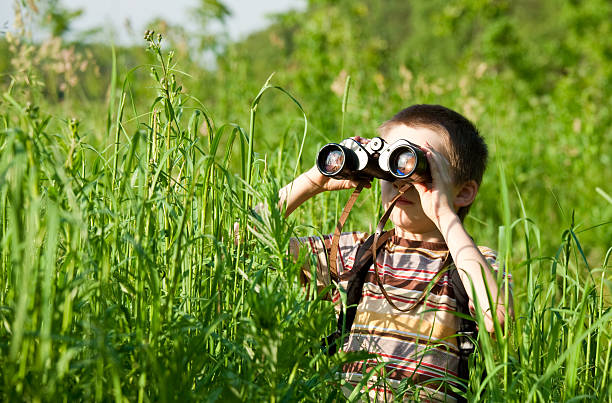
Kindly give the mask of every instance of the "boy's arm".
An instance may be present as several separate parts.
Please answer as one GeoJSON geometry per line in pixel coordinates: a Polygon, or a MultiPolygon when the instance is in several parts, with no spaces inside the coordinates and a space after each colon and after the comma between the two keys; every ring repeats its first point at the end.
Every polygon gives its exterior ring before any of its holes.
{"type": "MultiPolygon", "coordinates": [[[[303,203],[312,197],[324,191],[328,191],[348,189],[357,187],[359,182],[351,180],[338,180],[322,175],[315,165],[313,167],[299,176],[279,191],[279,208],[286,207],[285,216],[288,216],[303,203]]],[[[363,144],[369,143],[370,139],[362,138],[356,135],[353,139],[363,144]]],[[[370,189],[371,185],[368,182],[365,187],[370,189]]]]}
{"type": "MultiPolygon", "coordinates": [[[[457,214],[449,214],[439,218],[439,222],[441,231],[445,239],[467,293],[471,300],[477,299],[484,316],[486,329],[490,332],[494,332],[494,322],[487,292],[487,286],[491,296],[491,301],[496,301],[496,316],[503,329],[506,314],[504,289],[499,289],[493,271],[486,260],[465,229],[457,214]]],[[[508,295],[508,315],[513,316],[513,304],[511,295],[508,295]]]]}
{"type": "Polygon", "coordinates": [[[323,190],[326,177],[319,173],[315,166],[309,170],[301,174],[290,183],[284,187],[279,192],[279,208],[286,207],[285,216],[288,216],[303,203],[312,197],[322,192],[323,190]]]}
{"type": "MultiPolygon", "coordinates": [[[[307,200],[322,192],[327,191],[355,188],[359,183],[351,180],[340,180],[332,179],[321,174],[315,165],[314,167],[303,173],[279,191],[279,208],[285,208],[285,216],[288,216],[307,200]]],[[[290,253],[297,259],[299,255],[299,243],[297,239],[292,238],[290,244],[290,253]]],[[[371,187],[368,183],[365,187],[371,187]]]]}
{"type": "Polygon", "coordinates": [[[288,216],[303,203],[321,192],[354,188],[359,184],[355,181],[349,180],[340,180],[332,179],[321,174],[315,166],[303,173],[279,191],[279,208],[286,207],[285,216],[288,216]]]}
{"type": "MultiPolygon", "coordinates": [[[[419,193],[424,212],[435,224],[444,238],[457,268],[467,293],[471,301],[477,299],[485,318],[485,324],[487,331],[494,332],[494,325],[492,310],[487,293],[488,288],[492,299],[496,305],[496,316],[499,322],[503,326],[506,314],[513,316],[513,304],[511,295],[508,296],[508,306],[506,311],[504,290],[498,288],[495,276],[487,261],[465,229],[455,210],[460,199],[455,193],[449,164],[445,157],[427,144],[423,149],[426,153],[432,174],[432,183],[427,185],[423,184],[415,184],[415,188],[419,193]]],[[[474,182],[468,186],[467,193],[473,192],[472,201],[477,191],[478,185],[474,182]]]]}

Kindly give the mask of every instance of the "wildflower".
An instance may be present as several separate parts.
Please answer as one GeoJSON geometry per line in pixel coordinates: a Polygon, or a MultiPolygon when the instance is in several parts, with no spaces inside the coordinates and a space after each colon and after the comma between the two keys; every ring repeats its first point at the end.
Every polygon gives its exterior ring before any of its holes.
{"type": "Polygon", "coordinates": [[[69,127],[72,133],[75,134],[78,130],[79,124],[80,124],[79,120],[75,118],[71,118],[69,122],[69,127]]]}
{"type": "Polygon", "coordinates": [[[37,105],[33,105],[30,101],[26,105],[25,111],[30,119],[34,120],[38,118],[39,114],[39,108],[37,105]]]}
{"type": "Polygon", "coordinates": [[[152,30],[146,30],[144,35],[144,39],[147,41],[151,42],[153,40],[153,36],[155,32],[152,30]]]}

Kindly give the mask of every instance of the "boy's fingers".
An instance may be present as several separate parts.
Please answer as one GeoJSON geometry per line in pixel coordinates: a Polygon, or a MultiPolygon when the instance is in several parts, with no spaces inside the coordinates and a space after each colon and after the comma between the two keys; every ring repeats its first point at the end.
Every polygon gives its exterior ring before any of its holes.
{"type": "Polygon", "coordinates": [[[366,188],[371,188],[371,183],[369,182],[363,182],[353,181],[349,181],[350,188],[355,188],[361,184],[366,188]]]}
{"type": "Polygon", "coordinates": [[[443,171],[447,171],[450,169],[450,165],[445,157],[434,149],[427,145],[425,147],[425,153],[429,163],[430,163],[430,169],[432,176],[433,180],[438,180],[441,176],[443,171]]]}
{"type": "Polygon", "coordinates": [[[413,185],[419,194],[422,194],[426,192],[431,189],[431,184],[427,183],[428,184],[422,183],[414,183],[414,185],[413,185]]]}
{"type": "Polygon", "coordinates": [[[430,166],[430,170],[431,172],[432,178],[437,178],[438,176],[439,171],[438,166],[439,162],[436,158],[436,157],[432,151],[432,149],[426,146],[425,149],[425,154],[430,166]]]}
{"type": "Polygon", "coordinates": [[[439,165],[448,166],[450,165],[446,157],[436,150],[430,146],[426,146],[426,155],[436,161],[439,165]]]}
{"type": "Polygon", "coordinates": [[[371,139],[360,137],[362,136],[354,136],[351,138],[363,145],[368,144],[371,140],[371,139]]]}

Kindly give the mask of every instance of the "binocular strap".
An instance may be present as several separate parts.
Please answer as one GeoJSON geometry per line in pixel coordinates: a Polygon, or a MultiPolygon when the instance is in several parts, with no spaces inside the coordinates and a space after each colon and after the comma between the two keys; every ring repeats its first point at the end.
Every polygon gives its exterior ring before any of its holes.
{"type": "MultiPolygon", "coordinates": [[[[377,249],[374,245],[378,245],[378,239],[381,235],[383,233],[384,227],[396,202],[412,185],[412,183],[408,183],[399,189],[398,193],[391,202],[391,204],[381,219],[376,229],[372,246],[372,254],[376,281],[382,293],[389,304],[394,308],[402,312],[407,312],[413,309],[421,303],[427,296],[437,281],[446,270],[441,270],[429,283],[417,301],[410,306],[404,309],[398,307],[391,299],[387,293],[383,285],[378,272],[377,255],[377,249]]],[[[447,255],[443,264],[443,269],[449,266],[451,257],[450,253],[447,252],[447,255]]]]}
{"type": "MultiPolygon", "coordinates": [[[[413,184],[409,183],[399,189],[398,194],[393,198],[389,207],[378,223],[375,233],[369,237],[358,250],[353,269],[355,271],[354,278],[350,280],[347,292],[347,307],[346,318],[343,311],[340,312],[336,331],[323,340],[322,347],[324,347],[329,355],[333,355],[344,341],[338,342],[338,338],[342,337],[351,330],[355,315],[357,306],[360,300],[366,273],[369,269],[370,261],[374,266],[376,281],[387,302],[394,308],[403,312],[408,312],[424,301],[433,287],[442,275],[450,269],[450,280],[454,288],[459,312],[469,317],[469,298],[461,280],[457,269],[451,267],[452,257],[448,250],[441,269],[429,283],[417,301],[405,309],[401,309],[391,300],[384,287],[380,278],[376,261],[378,249],[394,234],[393,229],[384,233],[384,227],[397,201],[413,184]],[[371,253],[367,253],[368,247],[371,253]]],[[[460,352],[459,377],[465,380],[469,379],[468,361],[475,348],[474,343],[478,336],[478,331],[475,321],[461,317],[458,343],[460,352]]],[[[344,208],[336,227],[331,244],[329,271],[338,276],[337,265],[337,259],[340,234],[343,226],[358,196],[363,188],[361,183],[354,191],[344,208]]],[[[466,401],[462,395],[458,401],[466,401]]],[[[461,386],[461,390],[465,391],[465,387],[461,386]]]]}
{"type": "MultiPolygon", "coordinates": [[[[380,220],[377,226],[371,248],[376,281],[383,295],[392,307],[403,312],[407,312],[413,309],[424,300],[439,278],[444,274],[445,270],[441,270],[432,280],[416,302],[407,308],[403,309],[399,308],[391,299],[385,289],[380,278],[376,261],[377,255],[377,249],[379,245],[379,239],[384,229],[384,227],[397,201],[409,188],[413,186],[412,183],[407,183],[399,189],[398,193],[392,200],[390,205],[380,220]]],[[[338,276],[337,264],[339,240],[343,226],[356,200],[364,187],[364,183],[360,183],[354,191],[347,202],[339,219],[333,236],[329,259],[329,273],[335,276],[338,276]]],[[[448,267],[451,261],[451,255],[447,251],[447,255],[442,268],[448,267]]]]}
{"type": "Polygon", "coordinates": [[[332,239],[332,243],[330,251],[329,262],[329,271],[331,275],[338,276],[337,265],[337,258],[338,254],[339,240],[343,226],[353,206],[364,186],[361,182],[355,189],[347,202],[339,219],[332,239]]]}

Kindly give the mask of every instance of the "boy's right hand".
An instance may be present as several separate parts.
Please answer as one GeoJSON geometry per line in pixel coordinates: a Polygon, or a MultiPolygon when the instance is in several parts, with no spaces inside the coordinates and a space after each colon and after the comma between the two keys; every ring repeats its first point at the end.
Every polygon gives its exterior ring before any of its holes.
{"type": "MultiPolygon", "coordinates": [[[[299,176],[279,191],[279,206],[286,206],[285,215],[287,216],[305,201],[319,193],[326,191],[349,189],[357,187],[360,182],[353,180],[339,180],[328,177],[321,174],[316,166],[313,167],[299,176]]],[[[370,140],[357,137],[353,138],[365,145],[370,140]]],[[[364,187],[371,188],[371,183],[364,183],[364,187]]]]}
{"type": "MultiPolygon", "coordinates": [[[[319,192],[350,189],[357,187],[360,182],[346,179],[335,179],[321,174],[317,167],[314,166],[304,173],[307,179],[310,183],[315,191],[319,192]]],[[[364,187],[369,188],[371,187],[371,183],[364,183],[364,187]]]]}

